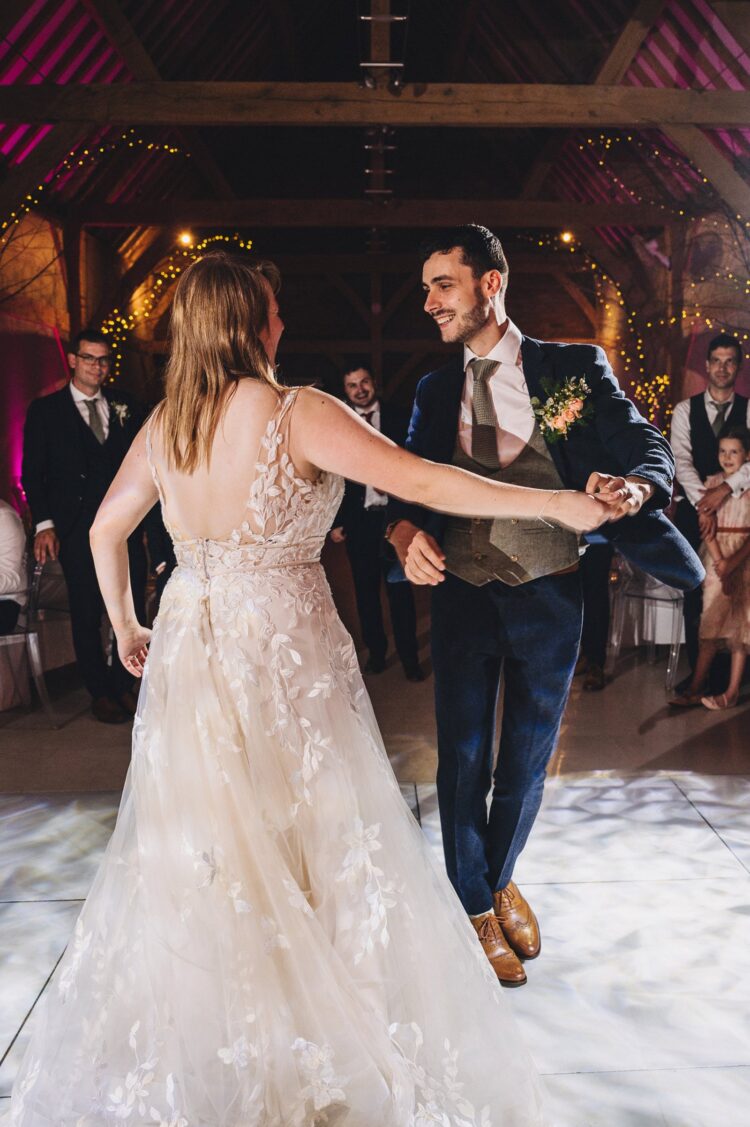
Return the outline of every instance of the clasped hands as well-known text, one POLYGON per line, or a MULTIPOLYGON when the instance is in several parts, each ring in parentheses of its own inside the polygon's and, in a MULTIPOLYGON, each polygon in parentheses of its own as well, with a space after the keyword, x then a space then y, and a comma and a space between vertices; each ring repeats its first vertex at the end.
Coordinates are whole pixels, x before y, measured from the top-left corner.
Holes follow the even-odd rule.
MULTIPOLYGON (((389 539, 395 549, 408 580, 415 584, 436 586, 445 580, 445 554, 433 537, 407 520, 400 520, 394 527, 389 539)), ((593 529, 601 524, 616 521, 623 517, 637 513, 653 493, 653 485, 637 477, 626 478, 607 474, 591 473, 584 491, 608 510, 605 519, 591 520, 591 513, 586 514, 587 525, 584 520, 576 526, 580 529, 593 529)), ((582 494, 566 491, 559 495, 559 500, 580 503, 582 494)))
POLYGON ((654 488, 652 484, 639 477, 625 477, 593 472, 587 482, 585 492, 596 497, 596 500, 607 506, 609 510, 607 522, 617 521, 623 517, 635 515, 650 498, 653 494, 654 488))

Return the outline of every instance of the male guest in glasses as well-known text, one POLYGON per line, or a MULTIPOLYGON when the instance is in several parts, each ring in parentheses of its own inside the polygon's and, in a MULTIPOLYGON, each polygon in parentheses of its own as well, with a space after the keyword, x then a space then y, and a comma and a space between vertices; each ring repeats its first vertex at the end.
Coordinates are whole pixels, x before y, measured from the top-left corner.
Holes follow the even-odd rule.
MULTIPOLYGON (((111 669, 107 664, 101 637, 103 605, 89 545, 89 531, 98 508, 144 418, 144 410, 133 397, 108 383, 112 359, 108 338, 98 330, 86 329, 74 339, 67 359, 72 373, 70 383, 61 390, 34 400, 29 407, 25 424, 22 479, 34 523, 34 553, 37 561, 60 559, 68 590, 74 649, 83 680, 92 698, 92 712, 103 723, 122 723, 136 711, 132 680, 114 652, 111 669)), ((141 525, 129 540, 130 574, 139 621, 145 622, 146 559, 141 525)))

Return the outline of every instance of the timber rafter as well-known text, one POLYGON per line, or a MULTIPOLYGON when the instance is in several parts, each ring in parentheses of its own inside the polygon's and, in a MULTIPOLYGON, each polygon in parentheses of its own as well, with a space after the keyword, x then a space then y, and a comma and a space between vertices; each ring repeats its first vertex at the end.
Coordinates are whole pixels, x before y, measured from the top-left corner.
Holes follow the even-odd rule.
POLYGON ((294 200, 275 199, 215 200, 183 200, 171 198, 162 201, 109 204, 88 203, 79 209, 70 209, 70 215, 86 226, 116 227, 142 225, 171 225, 182 223, 219 228, 251 226, 290 227, 398 227, 419 228, 466 222, 480 222, 507 228, 558 227, 568 224, 617 225, 639 227, 660 227, 674 218, 669 210, 658 205, 640 204, 583 204, 560 200, 533 201, 503 200, 394 200, 383 205, 360 199, 294 200))
POLYGON ((480 128, 605 126, 643 128, 660 127, 666 124, 714 127, 746 126, 750 116, 750 91, 719 90, 703 91, 605 85, 597 87, 593 97, 591 85, 518 84, 408 84, 394 92, 382 87, 371 90, 352 83, 284 83, 155 81, 117 84, 61 85, 45 84, 0 87, 0 120, 7 122, 76 122, 103 125, 220 125, 465 126, 480 128))

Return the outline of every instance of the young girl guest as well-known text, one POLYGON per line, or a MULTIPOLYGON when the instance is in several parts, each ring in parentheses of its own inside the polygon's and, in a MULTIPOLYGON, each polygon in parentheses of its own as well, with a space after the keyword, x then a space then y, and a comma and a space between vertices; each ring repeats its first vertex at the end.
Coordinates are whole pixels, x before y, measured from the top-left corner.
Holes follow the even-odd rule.
MULTIPOLYGON (((690 706, 702 703, 707 709, 716 710, 730 708, 736 705, 750 642, 750 491, 746 491, 740 498, 730 496, 718 512, 717 527, 712 537, 704 541, 702 552, 706 569, 706 577, 703 586, 703 605, 699 633, 700 644, 698 658, 691 683, 686 693, 670 702, 690 706), (730 682, 725 692, 714 696, 702 696, 703 688, 714 657, 720 647, 731 652, 730 682)), ((718 457, 723 472, 711 476, 704 482, 708 489, 720 484, 739 469, 750 457, 750 429, 735 428, 720 439, 718 457)))

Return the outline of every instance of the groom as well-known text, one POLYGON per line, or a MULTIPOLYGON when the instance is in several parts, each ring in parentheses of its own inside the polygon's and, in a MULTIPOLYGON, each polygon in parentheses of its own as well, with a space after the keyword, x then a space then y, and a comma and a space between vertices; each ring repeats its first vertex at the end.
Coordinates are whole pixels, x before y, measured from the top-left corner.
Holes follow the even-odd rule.
MULTIPOLYGON (((492 520, 444 517, 394 499, 390 507, 387 533, 412 583, 433 585, 432 640, 438 737, 438 797, 447 870, 500 982, 511 987, 527 980, 522 961, 537 956, 541 942, 536 917, 512 879, 515 863, 527 840, 540 805, 547 763, 555 747, 580 642, 581 614, 578 536, 545 521, 492 520), (495 716, 501 673, 504 678, 503 720, 494 775, 495 716)), ((500 481, 547 489, 572 488, 594 493, 609 509, 609 522, 601 531, 627 559, 671 585, 688 590, 700 583, 704 569, 688 544, 660 512, 671 496, 674 462, 668 443, 621 393, 602 349, 593 346, 544 343, 522 335, 504 312, 509 270, 499 239, 483 226, 469 225, 440 232, 422 248, 425 310, 437 325, 443 341, 464 346, 452 362, 419 381, 406 447, 428 459, 461 467, 500 481), (545 411, 550 396, 557 406, 545 411)))

